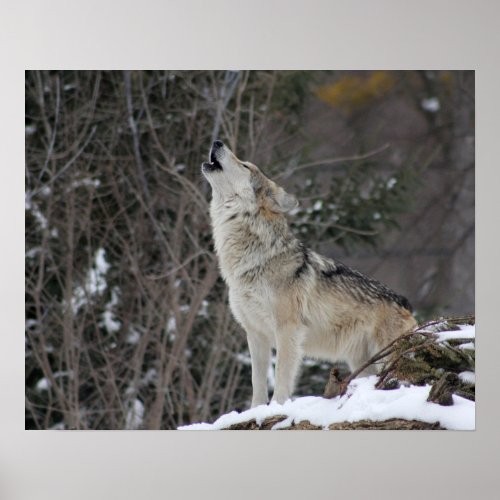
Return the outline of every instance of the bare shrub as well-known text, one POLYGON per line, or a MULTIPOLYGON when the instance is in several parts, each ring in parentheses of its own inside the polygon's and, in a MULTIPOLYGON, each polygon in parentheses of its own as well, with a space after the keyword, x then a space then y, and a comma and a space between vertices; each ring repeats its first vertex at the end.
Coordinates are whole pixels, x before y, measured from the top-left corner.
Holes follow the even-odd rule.
POLYGON ((206 189, 200 178, 199 167, 213 138, 222 136, 237 150, 241 135, 245 134, 244 148, 250 156, 271 156, 276 144, 294 133, 284 132, 285 125, 269 127, 278 110, 270 109, 274 94, 291 76, 283 73, 215 72, 27 72, 26 85, 27 131, 26 142, 26 304, 27 360, 26 419, 29 428, 149 428, 173 428, 188 421, 205 420, 233 408, 245 406, 250 394, 248 366, 241 357, 247 343, 231 318, 212 249, 206 189))

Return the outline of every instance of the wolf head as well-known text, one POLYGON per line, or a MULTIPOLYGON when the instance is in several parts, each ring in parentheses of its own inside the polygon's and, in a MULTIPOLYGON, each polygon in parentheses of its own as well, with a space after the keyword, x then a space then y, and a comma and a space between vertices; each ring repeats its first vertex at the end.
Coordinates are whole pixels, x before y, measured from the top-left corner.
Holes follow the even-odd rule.
POLYGON ((239 160, 230 149, 218 140, 213 143, 209 156, 209 162, 202 163, 202 171, 212 188, 213 200, 227 207, 238 206, 245 209, 262 209, 275 213, 286 213, 298 205, 297 199, 264 175, 259 168, 250 162, 239 160))

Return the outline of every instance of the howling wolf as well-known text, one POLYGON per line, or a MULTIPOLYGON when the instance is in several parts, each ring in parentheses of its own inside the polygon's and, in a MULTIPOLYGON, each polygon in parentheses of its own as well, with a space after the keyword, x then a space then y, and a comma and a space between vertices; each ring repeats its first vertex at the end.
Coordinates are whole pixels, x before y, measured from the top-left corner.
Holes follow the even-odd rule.
MULTIPOLYGON (((240 160, 220 141, 214 141, 209 156, 209 162, 202 163, 202 171, 212 188, 210 211, 216 252, 218 256, 221 273, 229 288, 229 301, 232 312, 246 332, 251 357, 253 394, 252 407, 268 403, 267 374, 273 347, 277 354, 273 400, 282 403, 291 397, 303 355, 330 361, 346 360, 351 370, 356 370, 378 351, 396 337, 415 326, 409 301, 377 281, 370 279, 337 261, 322 256, 304 246, 290 231, 284 214, 298 205, 297 199, 268 178, 252 163, 240 160)), ((365 375, 376 373, 376 368, 372 366, 361 373, 365 375)))

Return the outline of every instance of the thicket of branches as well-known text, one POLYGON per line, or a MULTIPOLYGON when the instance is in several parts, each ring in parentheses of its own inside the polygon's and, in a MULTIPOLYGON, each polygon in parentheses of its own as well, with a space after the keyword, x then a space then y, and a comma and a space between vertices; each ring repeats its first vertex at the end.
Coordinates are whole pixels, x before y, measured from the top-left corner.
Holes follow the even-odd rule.
MULTIPOLYGON (((272 177, 293 189, 303 204, 293 225, 297 233, 307 235, 310 244, 330 239, 345 246, 374 241, 379 224, 392 224, 398 213, 405 210, 410 181, 405 168, 390 174, 398 182, 388 182, 387 172, 377 177, 372 159, 384 152, 384 148, 361 150, 343 161, 359 167, 350 170, 350 175, 336 176, 319 206, 311 194, 324 186, 324 178, 298 184, 296 172, 309 166, 300 120, 303 104, 317 75, 310 72, 173 72, 49 72, 29 71, 26 75, 26 428, 122 429, 127 428, 166 429, 195 421, 210 420, 229 410, 246 407, 251 394, 249 361, 244 334, 232 319, 227 304, 227 290, 220 279, 212 244, 208 208, 209 192, 198 170, 213 140, 220 137, 243 158, 251 159, 272 177), (364 199, 362 211, 352 206, 354 191, 364 199), (384 217, 373 218, 374 209, 384 217)), ((313 381, 319 365, 311 366, 307 379, 313 381)))

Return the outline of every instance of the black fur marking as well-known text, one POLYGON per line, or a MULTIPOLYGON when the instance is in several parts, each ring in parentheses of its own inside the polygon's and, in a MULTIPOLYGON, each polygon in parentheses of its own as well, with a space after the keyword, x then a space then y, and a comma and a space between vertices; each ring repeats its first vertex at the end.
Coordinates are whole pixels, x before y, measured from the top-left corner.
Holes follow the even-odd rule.
POLYGON ((413 312, 413 308, 411 304, 407 298, 403 296, 397 294, 393 294, 395 295, 395 301, 401 306, 411 312, 413 312))
POLYGON ((218 171, 222 171, 223 169, 221 165, 218 161, 215 161, 211 163, 205 162, 202 165, 202 171, 205 172, 211 173, 212 172, 218 171))
POLYGON ((378 281, 370 279, 365 276, 361 273, 348 267, 336 261, 335 266, 321 271, 322 276, 326 281, 338 278, 345 286, 346 291, 351 293, 358 300, 365 302, 370 302, 370 299, 377 299, 395 303, 411 312, 414 310, 407 298, 394 292, 378 281))
POLYGON ((294 274, 295 278, 299 278, 302 274, 304 274, 308 272, 308 268, 310 264, 309 251, 308 249, 302 246, 301 249, 302 254, 302 258, 303 260, 301 265, 296 269, 294 274))
POLYGON ((336 266, 335 267, 324 270, 321 271, 321 275, 322 274, 324 278, 328 279, 332 278, 336 276, 346 276, 351 274, 352 275, 357 274, 345 266, 341 264, 336 264, 336 266))
POLYGON ((237 218, 238 214, 234 214, 232 215, 227 219, 226 219, 225 223, 229 222, 237 218))

